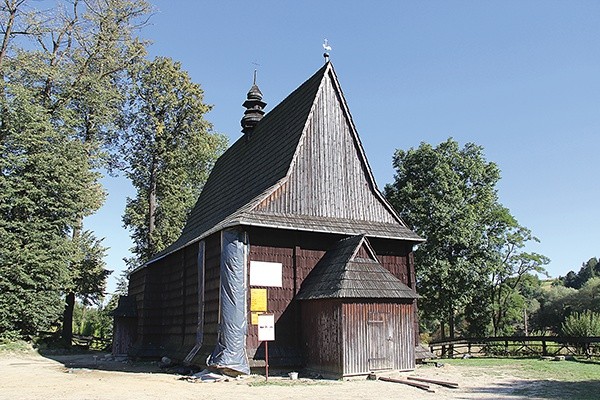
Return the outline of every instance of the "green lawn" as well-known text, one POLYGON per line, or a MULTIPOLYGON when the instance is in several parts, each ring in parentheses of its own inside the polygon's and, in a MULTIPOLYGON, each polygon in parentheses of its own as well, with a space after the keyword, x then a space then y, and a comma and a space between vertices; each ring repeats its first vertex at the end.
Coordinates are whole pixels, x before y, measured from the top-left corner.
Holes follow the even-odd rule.
POLYGON ((484 369, 511 371, 518 371, 519 376, 534 379, 548 379, 560 381, 575 381, 600 380, 600 360, 587 360, 583 359, 559 361, 552 361, 535 358, 472 358, 468 359, 445 359, 440 361, 455 366, 461 366, 480 367, 484 369))
POLYGON ((537 398, 553 400, 565 399, 574 400, 594 400, 600 398, 600 360, 590 360, 580 359, 576 360, 554 361, 530 358, 472 358, 468 359, 444 359, 439 361, 458 368, 462 366, 478 368, 483 373, 495 374, 506 373, 530 380, 526 386, 510 390, 510 394, 530 398, 537 398))

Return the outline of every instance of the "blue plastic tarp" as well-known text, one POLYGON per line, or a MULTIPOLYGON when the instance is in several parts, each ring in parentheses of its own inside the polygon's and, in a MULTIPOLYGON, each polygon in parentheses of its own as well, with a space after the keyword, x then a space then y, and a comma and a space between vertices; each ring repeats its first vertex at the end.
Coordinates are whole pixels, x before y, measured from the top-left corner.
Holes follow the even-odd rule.
POLYGON ((246 349, 247 322, 246 311, 247 288, 246 279, 246 233, 238 230, 227 230, 222 232, 222 248, 220 270, 220 305, 221 309, 218 339, 218 343, 207 361, 208 366, 220 368, 228 368, 246 374, 250 373, 246 349))

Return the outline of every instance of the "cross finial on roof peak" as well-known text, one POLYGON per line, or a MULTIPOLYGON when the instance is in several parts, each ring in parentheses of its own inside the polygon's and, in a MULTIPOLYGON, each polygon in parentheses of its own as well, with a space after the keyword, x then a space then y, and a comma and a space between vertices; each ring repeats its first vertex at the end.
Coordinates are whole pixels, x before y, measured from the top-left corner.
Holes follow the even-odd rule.
POLYGON ((329 53, 332 49, 328 42, 328 39, 325 38, 322 46, 325 49, 325 53, 323 55, 325 59, 325 62, 329 62, 329 53))

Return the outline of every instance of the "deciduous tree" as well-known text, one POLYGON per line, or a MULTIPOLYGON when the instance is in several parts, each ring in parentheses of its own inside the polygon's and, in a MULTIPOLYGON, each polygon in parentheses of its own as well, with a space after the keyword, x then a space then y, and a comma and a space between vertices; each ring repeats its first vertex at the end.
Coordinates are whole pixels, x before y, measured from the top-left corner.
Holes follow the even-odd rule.
POLYGON ((133 76, 134 87, 126 124, 128 128, 122 138, 121 152, 124 161, 126 174, 137 191, 136 198, 128 198, 123 221, 124 225, 131 230, 134 243, 133 252, 136 256, 133 265, 142 263, 177 239, 185 222, 187 215, 197 198, 217 157, 224 150, 226 143, 225 137, 212 131, 211 126, 203 117, 211 108, 204 103, 203 92, 200 86, 192 81, 180 64, 168 58, 160 57, 146 63, 133 76))
POLYGON ((427 318, 440 320, 442 324, 441 331, 444 336, 444 323, 449 327, 449 337, 454 337, 456 315, 488 282, 486 247, 490 211, 496 209, 497 203, 496 184, 500 177, 499 168, 493 163, 485 160, 482 148, 474 144, 468 143, 461 149, 456 141, 449 139, 435 147, 423 142, 417 149, 397 150, 392 161, 396 172, 394 183, 386 186, 385 193, 387 198, 412 229, 428 240, 415 251, 418 289, 421 296, 420 307, 427 318))

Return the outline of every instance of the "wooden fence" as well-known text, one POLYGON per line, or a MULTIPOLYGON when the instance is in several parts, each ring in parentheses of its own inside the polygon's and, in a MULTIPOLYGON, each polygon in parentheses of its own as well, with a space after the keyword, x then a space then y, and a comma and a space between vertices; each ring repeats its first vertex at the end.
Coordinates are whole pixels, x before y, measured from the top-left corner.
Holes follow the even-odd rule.
POLYGON ((600 336, 588 337, 542 336, 502 336, 498 337, 472 338, 461 338, 449 340, 432 341, 429 345, 431 352, 437 356, 450 358, 463 356, 467 354, 490 356, 546 356, 567 355, 600 356, 600 336))
POLYGON ((72 341, 72 345, 80 348, 93 350, 106 351, 110 351, 112 344, 112 338, 102 338, 91 336, 73 335, 72 341))

